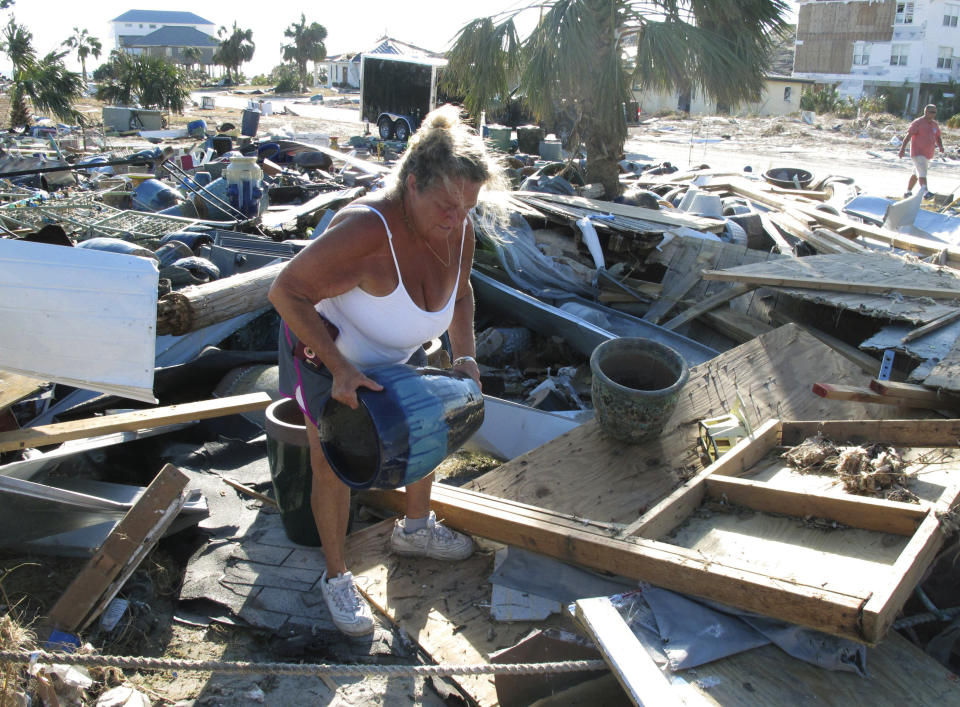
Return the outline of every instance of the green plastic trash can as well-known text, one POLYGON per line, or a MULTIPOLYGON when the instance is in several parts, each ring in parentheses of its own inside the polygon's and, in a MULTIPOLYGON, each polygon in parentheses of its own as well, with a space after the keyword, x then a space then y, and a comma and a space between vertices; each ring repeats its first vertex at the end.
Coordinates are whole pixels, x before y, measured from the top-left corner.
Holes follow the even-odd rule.
POLYGON ((302 413, 295 401, 287 397, 273 402, 266 410, 267 455, 276 499, 286 534, 291 541, 302 545, 317 546, 321 544, 311 508, 312 473, 307 432, 302 413))

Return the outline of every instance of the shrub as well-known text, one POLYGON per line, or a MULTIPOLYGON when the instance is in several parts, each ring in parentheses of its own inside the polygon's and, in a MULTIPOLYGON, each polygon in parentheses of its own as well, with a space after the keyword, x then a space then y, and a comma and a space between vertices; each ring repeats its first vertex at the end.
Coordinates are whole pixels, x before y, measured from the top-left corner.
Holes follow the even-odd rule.
POLYGON ((292 64, 281 64, 274 67, 269 76, 271 80, 270 83, 274 84, 274 93, 298 93, 300 88, 299 73, 296 66, 292 64))
POLYGON ((835 85, 814 91, 804 91, 801 95, 800 105, 802 110, 811 110, 820 113, 827 113, 834 112, 840 99, 835 85))
POLYGON ((161 57, 140 55, 134 56, 121 52, 113 51, 107 63, 93 73, 101 76, 97 92, 97 99, 121 105, 130 105, 137 103, 143 108, 157 108, 182 113, 188 94, 188 80, 184 71, 161 57))

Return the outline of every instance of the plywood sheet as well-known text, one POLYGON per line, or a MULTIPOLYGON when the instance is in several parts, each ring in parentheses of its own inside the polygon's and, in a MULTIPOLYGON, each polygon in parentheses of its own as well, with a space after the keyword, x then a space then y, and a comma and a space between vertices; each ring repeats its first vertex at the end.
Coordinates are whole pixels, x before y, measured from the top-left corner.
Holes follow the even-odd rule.
POLYGON ((923 380, 923 384, 935 388, 941 388, 949 391, 960 392, 960 339, 958 339, 949 352, 933 369, 927 377, 923 380))
POLYGON ((778 579, 820 587, 824 590, 868 598, 874 588, 889 577, 893 566, 909 539, 903 536, 851 528, 823 528, 796 518, 727 508, 711 503, 703 506, 663 541, 690 549, 723 565, 762 572, 778 579))
POLYGON ((790 657, 771 644, 701 666, 679 674, 694 684, 711 702, 726 707, 755 707, 759 705, 870 705, 874 707, 902 707, 906 705, 946 705, 960 702, 960 682, 948 669, 892 631, 884 642, 868 651, 869 678, 863 678, 853 673, 831 672, 790 657))
POLYGON ((735 267, 726 271, 731 273, 817 280, 827 280, 889 286, 891 295, 876 295, 787 288, 777 288, 782 292, 810 302, 832 306, 842 310, 850 309, 871 316, 906 321, 919 325, 951 312, 956 308, 952 302, 918 297, 903 297, 896 293, 897 286, 936 289, 960 289, 960 271, 951 268, 931 265, 908 258, 886 253, 868 254, 836 254, 772 260, 767 262, 735 267))
POLYGON ((766 419, 823 419, 912 417, 911 413, 887 407, 825 400, 810 392, 814 380, 863 385, 868 380, 858 367, 794 325, 786 325, 691 369, 689 380, 660 440, 640 445, 629 445, 606 438, 593 420, 474 480, 469 487, 492 495, 600 521, 630 523, 663 498, 684 479, 696 473, 701 467, 696 448, 697 421, 732 410, 738 392, 745 403, 745 414, 755 427, 766 419))
MULTIPOLYGON (((555 626, 573 630, 573 622, 559 617, 543 622, 494 623, 489 616, 491 588, 488 578, 493 570, 494 552, 489 549, 478 552, 465 561, 453 563, 424 559, 403 558, 389 554, 388 543, 394 521, 388 520, 347 537, 346 552, 351 570, 357 578, 357 584, 374 604, 400 626, 437 662, 448 664, 486 663, 489 654, 515 644, 535 627, 542 628, 555 626)), ((484 707, 497 704, 493 675, 458 677, 457 681, 484 707)))

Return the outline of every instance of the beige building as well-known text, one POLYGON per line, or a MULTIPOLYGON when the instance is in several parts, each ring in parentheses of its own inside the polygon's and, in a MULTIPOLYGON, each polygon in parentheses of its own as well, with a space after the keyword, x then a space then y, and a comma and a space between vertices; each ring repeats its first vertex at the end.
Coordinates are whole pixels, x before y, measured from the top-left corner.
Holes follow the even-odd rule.
POLYGON ((756 115, 765 116, 786 115, 800 111, 800 96, 802 92, 813 88, 814 83, 812 79, 773 75, 768 75, 762 96, 758 101, 739 105, 728 110, 702 95, 686 95, 676 92, 669 93, 638 89, 633 90, 635 100, 639 103, 641 114, 652 114, 680 110, 695 115, 714 114, 727 112, 733 115, 756 115))

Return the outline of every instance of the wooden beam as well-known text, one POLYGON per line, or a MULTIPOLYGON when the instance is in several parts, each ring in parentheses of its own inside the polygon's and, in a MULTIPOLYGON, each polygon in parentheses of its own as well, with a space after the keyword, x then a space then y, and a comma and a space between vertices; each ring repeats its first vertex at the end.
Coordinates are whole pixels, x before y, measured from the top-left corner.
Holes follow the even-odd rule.
MULTIPOLYGON (((863 608, 863 629, 867 635, 880 636, 884 635, 936 556, 946 537, 940 522, 935 513, 931 512, 903 550, 891 570, 890 579, 886 586, 878 587, 863 608)), ((941 506, 941 510, 947 509, 941 506)))
POLYGON ((0 452, 55 444, 70 440, 79 439, 122 431, 133 431, 159 427, 184 422, 223 416, 243 412, 265 409, 271 402, 270 396, 263 392, 248 394, 134 411, 36 427, 0 434, 0 452))
POLYGON ((829 495, 774 487, 766 483, 744 479, 713 476, 705 480, 707 496, 762 512, 777 513, 803 518, 810 516, 834 521, 850 527, 906 536, 912 536, 928 514, 928 509, 917 505, 851 495, 829 495))
POLYGON ((4 409, 39 390, 45 383, 44 381, 23 376, 5 371, 0 371, 0 412, 4 409))
MULTIPOLYGON (((660 542, 641 539, 617 539, 576 527, 579 519, 569 515, 563 524, 529 519, 495 507, 499 499, 489 498, 493 505, 480 505, 461 489, 434 483, 430 505, 451 527, 492 540, 517 546, 571 563, 649 582, 668 589, 691 594, 856 640, 866 640, 859 627, 859 613, 865 597, 792 581, 785 582, 760 571, 729 566, 712 560, 693 550, 660 542)), ((404 490, 367 491, 366 497, 401 512, 406 503, 404 490)))
POLYGON ((636 521, 625 528, 621 537, 640 537, 655 539, 665 536, 681 523, 700 505, 705 494, 705 480, 712 475, 738 476, 744 473, 765 456, 772 447, 779 443, 780 425, 779 420, 767 420, 747 438, 737 443, 725 454, 665 498, 636 521))
POLYGON ((804 241, 812 246, 820 253, 835 253, 866 252, 868 248, 825 228, 817 228, 811 229, 795 215, 785 212, 772 212, 766 215, 772 222, 791 235, 804 241))
MULTIPOLYGON (((708 326, 738 343, 743 343, 773 330, 772 326, 758 319, 726 307, 727 308, 719 308, 700 314, 699 319, 708 326)), ((684 302, 689 306, 695 306, 694 302, 684 302)))
POLYGON ((891 286, 884 284, 853 282, 820 278, 789 277, 759 274, 755 275, 719 270, 707 270, 701 273, 701 279, 749 284, 758 287, 778 287, 846 292, 865 294, 889 294, 895 292, 905 296, 924 297, 947 299, 960 299, 960 289, 915 287, 904 285, 891 286))
POLYGON ((695 268, 689 272, 680 280, 675 282, 672 287, 668 287, 654 302, 643 317, 644 320, 656 324, 673 309, 676 305, 700 280, 699 269, 695 268))
POLYGON ((885 419, 881 420, 836 420, 786 421, 782 422, 781 445, 792 446, 799 444, 805 439, 820 433, 828 439, 856 444, 870 442, 896 446, 935 447, 957 447, 960 436, 960 419, 885 419))
POLYGON ((685 703, 674 690, 668 678, 655 663, 607 597, 579 599, 575 602, 577 618, 596 645, 632 703, 638 707, 682 707, 685 703))
POLYGON ((834 245, 839 251, 848 252, 868 253, 875 252, 857 240, 858 236, 855 234, 848 236, 822 226, 818 226, 813 229, 813 232, 818 241, 834 245))
POLYGON ((738 284, 707 298, 698 304, 685 310, 662 325, 666 329, 673 330, 705 313, 750 291, 753 287, 738 284))
POLYGON ((166 530, 186 501, 185 489, 190 479, 173 465, 167 464, 109 534, 99 549, 65 591, 50 611, 46 621, 50 627, 70 633, 80 629, 96 617, 121 587, 123 582, 166 530))
POLYGON ((777 251, 781 254, 793 257, 796 257, 792 247, 783 237, 777 227, 777 224, 772 220, 771 215, 761 211, 759 215, 765 231, 773 241, 777 251))
POLYGON ((923 325, 912 330, 901 339, 901 344, 905 344, 943 327, 955 321, 960 318, 960 308, 957 308, 954 312, 950 312, 939 317, 923 325))
POLYGON ((787 196, 798 197, 804 198, 815 201, 827 201, 831 195, 824 191, 806 190, 787 189, 775 186, 771 186, 769 190, 775 194, 779 194, 787 196))
POLYGON ((877 393, 867 387, 821 383, 813 383, 812 392, 823 398, 871 404, 879 404, 903 407, 912 407, 932 409, 933 403, 909 398, 903 398, 877 393))
POLYGON ((870 381, 869 387, 873 391, 888 396, 912 400, 930 405, 932 407, 956 407, 960 398, 942 395, 936 390, 921 385, 890 381, 883 381, 875 379, 870 381))

